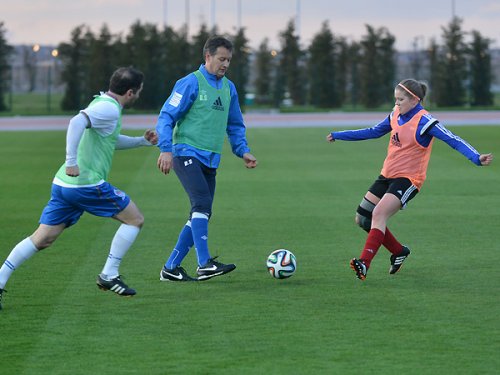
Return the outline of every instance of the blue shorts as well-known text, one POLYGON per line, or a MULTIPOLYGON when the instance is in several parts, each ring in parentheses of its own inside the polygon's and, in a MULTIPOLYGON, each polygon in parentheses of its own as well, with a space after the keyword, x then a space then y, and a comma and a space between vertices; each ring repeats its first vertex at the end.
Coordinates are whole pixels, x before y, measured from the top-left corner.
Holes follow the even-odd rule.
POLYGON ((130 199, 127 194, 116 188, 107 182, 105 182, 97 186, 77 188, 70 188, 52 184, 51 197, 43 211, 40 218, 39 223, 49 225, 58 225, 64 223, 68 227, 76 223, 85 211, 96 216, 105 217, 111 217, 116 215, 128 206, 130 199))

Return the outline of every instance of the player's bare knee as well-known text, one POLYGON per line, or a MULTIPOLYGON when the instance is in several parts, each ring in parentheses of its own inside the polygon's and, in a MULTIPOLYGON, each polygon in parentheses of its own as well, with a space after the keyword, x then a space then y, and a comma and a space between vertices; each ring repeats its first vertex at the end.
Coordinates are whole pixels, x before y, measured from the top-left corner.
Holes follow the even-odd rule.
POLYGON ((135 226, 139 228, 143 227, 144 221, 144 216, 132 200, 125 210, 122 211, 117 215, 113 217, 125 224, 135 226))
POLYGON ((38 238, 36 239, 32 238, 32 241, 34 245, 38 251, 45 249, 51 246, 54 242, 57 237, 45 237, 43 238, 38 238))
POLYGON ((375 208, 372 213, 372 221, 377 221, 386 220, 387 216, 387 212, 384 211, 386 210, 381 209, 380 206, 379 207, 375 207, 375 208))
POLYGON ((145 224, 144 223, 145 220, 143 215, 140 215, 140 218, 139 218, 136 226, 140 228, 143 228, 141 227, 145 224))
POLYGON ((139 228, 142 228, 143 225, 145 220, 143 214, 139 212, 132 220, 129 224, 135 226, 139 228))

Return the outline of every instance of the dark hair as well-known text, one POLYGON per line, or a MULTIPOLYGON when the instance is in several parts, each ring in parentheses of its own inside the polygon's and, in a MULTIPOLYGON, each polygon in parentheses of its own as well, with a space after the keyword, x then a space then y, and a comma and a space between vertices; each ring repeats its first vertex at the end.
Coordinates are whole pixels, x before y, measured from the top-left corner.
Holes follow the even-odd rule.
POLYGON ((403 90, 405 91, 405 94, 411 97, 411 93, 418 97, 421 101, 423 101, 426 95, 427 91, 428 88, 426 83, 422 81, 418 81, 414 79, 410 78, 411 79, 406 79, 401 81, 398 85, 399 86, 403 86, 403 90))
POLYGON ((233 48, 231 41, 221 36, 214 35, 209 38, 206 42, 203 48, 203 59, 207 53, 211 55, 211 56, 215 55, 218 47, 223 47, 232 52, 233 48))
POLYGON ((122 67, 117 69, 112 75, 110 79, 109 87, 109 91, 119 95, 124 95, 127 91, 131 89, 135 93, 140 89, 144 79, 144 74, 140 71, 130 66, 131 67, 122 67))

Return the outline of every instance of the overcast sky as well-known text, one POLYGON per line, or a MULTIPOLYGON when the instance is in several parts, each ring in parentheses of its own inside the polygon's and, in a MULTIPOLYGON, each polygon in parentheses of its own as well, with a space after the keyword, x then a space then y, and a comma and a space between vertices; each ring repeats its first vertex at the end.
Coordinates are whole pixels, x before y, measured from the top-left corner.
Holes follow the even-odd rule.
POLYGON ((447 26, 453 14, 463 19, 462 29, 467 32, 474 30, 493 40, 492 47, 500 48, 500 0, 420 0, 416 1, 360 0, 341 1, 335 0, 87 0, 83 1, 47 0, 0 0, 0 22, 4 22, 8 44, 39 44, 56 45, 70 40, 71 29, 85 23, 96 35, 105 23, 114 34, 120 33, 127 35, 132 24, 137 21, 156 24, 160 27, 165 23, 177 30, 187 21, 191 35, 197 33, 202 22, 210 28, 215 21, 219 31, 233 33, 239 25, 246 28, 246 35, 255 49, 267 36, 271 47, 279 48, 278 32, 285 30, 289 20, 299 20, 296 24, 301 43, 306 46, 320 29, 323 22, 328 20, 330 28, 335 35, 359 40, 365 33, 367 24, 376 28, 385 27, 396 37, 396 50, 411 50, 413 42, 418 38, 420 44, 425 45, 434 37, 440 43, 443 26, 447 26))

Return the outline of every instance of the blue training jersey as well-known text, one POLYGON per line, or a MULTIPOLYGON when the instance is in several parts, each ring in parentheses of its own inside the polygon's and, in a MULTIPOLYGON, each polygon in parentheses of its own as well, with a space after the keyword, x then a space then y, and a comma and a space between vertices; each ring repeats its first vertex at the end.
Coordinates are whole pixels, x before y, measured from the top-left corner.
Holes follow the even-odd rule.
MULTIPOLYGON (((198 81, 194 73, 191 73, 176 82, 171 94, 164 104, 160 112, 157 122, 156 129, 159 138, 158 142, 158 146, 161 152, 172 152, 174 156, 188 156, 195 157, 208 167, 217 168, 220 163, 221 154, 199 149, 187 144, 172 144, 172 133, 176 123, 185 116, 190 109, 197 97, 199 92, 198 81)), ((237 92, 234 83, 229 80, 230 94, 231 97, 226 131, 233 153, 239 157, 242 157, 244 153, 250 152, 246 138, 246 129, 239 104, 237 92)), ((215 75, 210 74, 202 63, 199 69, 210 85, 218 89, 222 88, 222 79, 218 79, 215 75)))
MULTIPOLYGON (((446 143, 451 147, 459 152, 475 164, 481 166, 479 158, 480 154, 477 150, 460 137, 444 127, 438 120, 429 114, 422 116, 417 129, 416 140, 423 147, 428 147, 433 137, 437 138, 446 143)), ((392 131, 390 122, 393 112, 375 127, 353 130, 338 131, 331 133, 335 140, 354 141, 379 138, 392 131)), ((398 118, 398 124, 404 124, 410 120, 413 116, 423 108, 419 103, 415 108, 398 118)))

